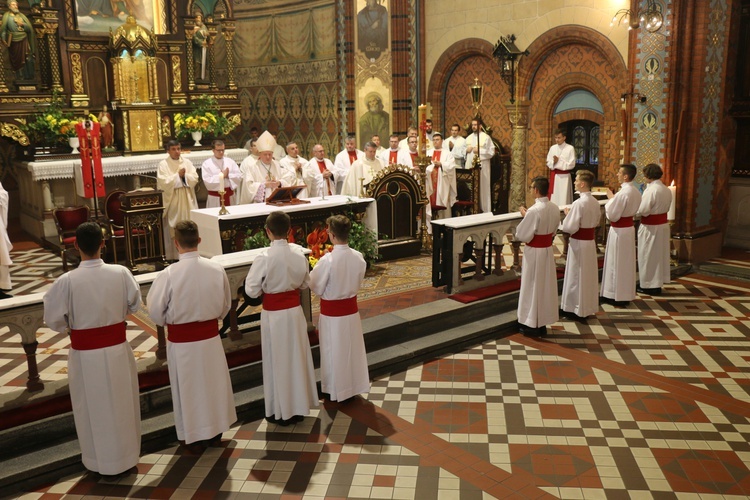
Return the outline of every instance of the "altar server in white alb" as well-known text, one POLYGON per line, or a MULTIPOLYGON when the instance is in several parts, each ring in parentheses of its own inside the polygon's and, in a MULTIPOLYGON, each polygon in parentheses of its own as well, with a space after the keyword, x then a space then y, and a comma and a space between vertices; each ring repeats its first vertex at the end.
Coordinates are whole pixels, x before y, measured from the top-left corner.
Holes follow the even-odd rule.
POLYGON ((321 310, 318 327, 320 337, 321 375, 321 384, 322 392, 329 395, 330 400, 343 402, 359 394, 369 392, 370 388, 368 366, 361 322, 357 304, 357 295, 365 275, 366 263, 361 253, 348 247, 348 241, 352 222, 344 215, 336 215, 328 218, 327 222, 330 239, 334 245, 333 250, 322 257, 310 274, 310 288, 320 299, 321 310))
POLYGON ((571 172, 576 166, 576 156, 575 149, 572 145, 565 143, 566 134, 563 130, 557 129, 554 136, 555 144, 551 146, 547 156, 546 165, 551 170, 550 183, 550 199, 559 206, 571 204, 573 198, 573 194, 571 172))
POLYGON ((633 182, 636 175, 636 166, 629 164, 624 164, 619 167, 617 177, 622 187, 615 195, 609 188, 607 194, 609 200, 605 206, 606 215, 610 222, 610 229, 608 234, 600 293, 603 301, 619 306, 624 307, 636 297, 636 257, 635 234, 633 218, 637 212, 641 202, 641 195, 633 182))
POLYGON ((670 265, 670 229, 667 218, 672 199, 671 191, 660 180, 663 174, 661 167, 655 164, 649 164, 642 171, 647 184, 638 211, 641 218, 638 233, 638 259, 639 281, 638 292, 653 295, 661 295, 663 284, 671 282, 670 265))
POLYGON ((221 207, 220 196, 221 186, 224 185, 224 192, 225 206, 236 204, 236 198, 234 195, 240 184, 242 176, 239 167, 233 159, 225 156, 225 143, 219 139, 215 139, 212 143, 212 148, 213 156, 204 161, 201 168, 201 176, 208 192, 208 196, 206 202, 206 208, 221 207))
POLYGON ((345 196, 358 197, 363 195, 363 190, 372 180, 377 173, 385 168, 385 166, 380 159, 376 157, 377 146, 371 142, 365 144, 365 157, 357 160, 352 165, 344 181, 341 194, 345 196))
POLYGON ((240 193, 240 204, 257 203, 263 203, 268 196, 277 188, 282 186, 287 187, 292 185, 295 180, 287 170, 283 169, 277 161, 273 159, 273 152, 276 145, 275 139, 268 131, 264 131, 256 142, 259 156, 257 161, 242 165, 243 177, 240 193))
POLYGON ((154 324, 167 327, 167 355, 176 431, 179 440, 193 453, 200 453, 205 446, 219 446, 222 434, 236 421, 234 398, 225 354, 219 332, 219 323, 231 309, 231 291, 227 276, 222 266, 199 255, 198 248, 200 241, 197 225, 192 221, 181 221, 176 228, 175 243, 179 252, 179 261, 159 273, 148 292, 147 303, 149 314, 154 324))
POLYGON ((565 217, 561 231, 570 235, 561 302, 561 309, 564 315, 581 322, 585 322, 585 318, 596 313, 599 309, 597 249, 595 239, 595 234, 601 218, 600 205, 590 191, 595 177, 589 170, 578 170, 574 186, 580 195, 570 208, 565 208, 565 217))
POLYGON ((12 296, 8 293, 12 290, 12 285, 10 275, 10 266, 12 262, 10 255, 12 249, 12 245, 8 235, 7 229, 9 201, 9 195, 0 182, 0 299, 9 298, 12 296))
POLYGON ((332 162, 325 156, 325 148, 320 144, 315 144, 312 150, 312 157, 302 169, 314 172, 314 181, 313 185, 309 187, 310 196, 316 196, 320 197, 327 196, 335 195, 335 184, 333 171, 334 167, 332 162))
POLYGON ((167 145, 168 157, 160 162, 157 167, 157 188, 163 191, 164 221, 168 231, 164 231, 165 241, 165 251, 167 260, 176 260, 177 254, 173 243, 174 237, 174 228, 180 220, 189 220, 191 210, 198 208, 195 187, 198 183, 199 179, 197 171, 191 161, 181 156, 181 147, 179 142, 175 140, 170 140, 167 145))
POLYGON ((312 168, 308 166, 308 161, 303 157, 299 155, 299 147, 296 142, 289 142, 286 147, 287 154, 279 161, 280 166, 287 171, 286 176, 295 181, 291 185, 305 186, 297 195, 298 198, 308 198, 315 195, 314 191, 316 179, 316 172, 312 168))
POLYGON ((531 208, 520 207, 520 212, 523 218, 516 228, 515 240, 525 243, 523 252, 520 295, 518 305, 518 320, 521 332, 528 336, 546 336, 546 325, 557 322, 559 317, 556 268, 554 258, 553 241, 560 222, 560 208, 547 198, 549 183, 548 179, 539 176, 531 182, 535 203, 531 208))
POLYGON ((354 162, 364 157, 364 152, 356 148, 356 138, 352 135, 348 135, 345 140, 345 148, 337 154, 334 160, 334 174, 336 185, 336 194, 341 194, 343 186, 344 180, 354 162))
POLYGON ((90 471, 109 476, 126 472, 138 464, 141 441, 139 391, 135 359, 131 347, 126 338, 126 316, 139 310, 141 303, 140 288, 129 270, 123 266, 107 264, 100 259, 100 252, 104 245, 100 225, 88 221, 77 228, 75 245, 82 258, 78 268, 59 277, 44 296, 44 321, 49 328, 60 333, 70 331, 71 345, 68 356, 68 379, 75 426, 80 444, 83 465, 90 471))
POLYGON ((495 153, 495 148, 491 137, 483 131, 483 125, 480 119, 473 119, 471 123, 472 131, 470 135, 466 137, 466 167, 470 168, 473 163, 474 155, 478 152, 481 166, 480 187, 480 210, 485 213, 492 212, 491 187, 491 160, 495 153))
POLYGON ((309 263, 299 245, 289 244, 286 238, 291 224, 289 216, 285 212, 275 211, 266 218, 265 231, 271 242, 271 246, 255 258, 245 281, 245 291, 251 297, 263 296, 263 309, 261 313, 261 342, 263 366, 263 380, 266 420, 283 426, 302 421, 311 409, 319 406, 314 369, 307 330, 307 324, 300 302, 300 290, 309 287, 309 263))
POLYGON ((441 132, 434 131, 432 139, 434 148, 427 151, 427 156, 431 159, 431 163, 426 169, 426 179, 425 190, 430 203, 426 206, 428 231, 431 235, 432 229, 430 220, 442 219, 451 217, 451 208, 456 200, 457 190, 455 164, 453 156, 448 150, 443 148, 444 143, 441 132))

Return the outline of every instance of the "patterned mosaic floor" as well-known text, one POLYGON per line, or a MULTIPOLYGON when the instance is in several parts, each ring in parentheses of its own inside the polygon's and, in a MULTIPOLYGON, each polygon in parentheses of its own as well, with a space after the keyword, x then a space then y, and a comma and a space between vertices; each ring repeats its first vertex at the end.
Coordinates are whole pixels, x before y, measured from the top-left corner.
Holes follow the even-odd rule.
POLYGON ((641 297, 624 310, 606 306, 586 325, 566 321, 555 324, 544 341, 513 334, 375 381, 369 394, 345 406, 327 402, 300 424, 285 428, 259 421, 238 423, 226 435, 222 446, 194 457, 178 445, 142 457, 137 472, 111 483, 89 473, 65 478, 53 485, 25 494, 24 498, 138 497, 143 498, 459 498, 747 498, 750 494, 750 381, 750 283, 692 274, 666 287, 661 298, 641 297))

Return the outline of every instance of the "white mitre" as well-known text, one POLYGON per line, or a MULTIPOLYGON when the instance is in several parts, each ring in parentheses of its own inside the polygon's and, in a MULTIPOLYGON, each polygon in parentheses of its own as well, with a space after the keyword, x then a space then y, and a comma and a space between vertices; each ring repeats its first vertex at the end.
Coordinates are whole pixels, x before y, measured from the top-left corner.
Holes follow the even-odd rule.
POLYGON ((256 145, 258 152, 264 152, 268 151, 272 152, 276 146, 276 141, 271 133, 267 131, 264 131, 257 140, 256 145))

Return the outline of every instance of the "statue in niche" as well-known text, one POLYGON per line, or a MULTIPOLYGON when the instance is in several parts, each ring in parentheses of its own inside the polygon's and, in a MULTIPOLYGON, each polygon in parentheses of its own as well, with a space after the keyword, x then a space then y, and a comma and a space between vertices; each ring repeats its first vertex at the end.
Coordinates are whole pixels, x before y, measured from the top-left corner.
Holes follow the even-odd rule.
POLYGON ((193 29, 193 39, 192 37, 195 71, 195 81, 206 81, 207 51, 209 33, 207 28, 203 22, 203 15, 199 11, 195 16, 195 25, 193 29))
POLYGON ((109 113, 106 105, 104 105, 101 112, 99 113, 98 118, 100 124, 101 136, 101 143, 104 151, 115 151, 114 142, 114 125, 111 114, 109 113))
POLYGON ((31 80, 34 76, 35 42, 35 36, 32 24, 26 16, 18 10, 18 0, 7 0, 8 11, 3 14, 0 26, 0 39, 8 49, 11 69, 16 73, 16 78, 20 80, 31 80))
POLYGON ((378 58, 383 51, 387 50, 388 46, 388 11, 384 6, 380 5, 381 0, 366 0, 366 5, 361 9, 357 15, 358 33, 358 50, 363 51, 368 59, 374 60, 378 58))

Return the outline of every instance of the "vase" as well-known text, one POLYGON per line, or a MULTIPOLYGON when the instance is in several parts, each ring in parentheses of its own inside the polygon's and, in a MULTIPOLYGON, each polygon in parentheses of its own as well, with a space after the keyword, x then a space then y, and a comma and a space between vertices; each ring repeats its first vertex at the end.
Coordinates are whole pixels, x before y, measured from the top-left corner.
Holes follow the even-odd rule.
POLYGON ((79 154, 79 152, 78 148, 80 144, 79 142, 79 138, 77 137, 71 137, 67 140, 69 144, 72 149, 71 154, 79 154))
POLYGON ((200 141, 202 137, 202 132, 200 131, 194 131, 196 132, 191 132, 191 134, 192 138, 195 142, 193 146, 196 147, 202 146, 201 145, 200 141))

